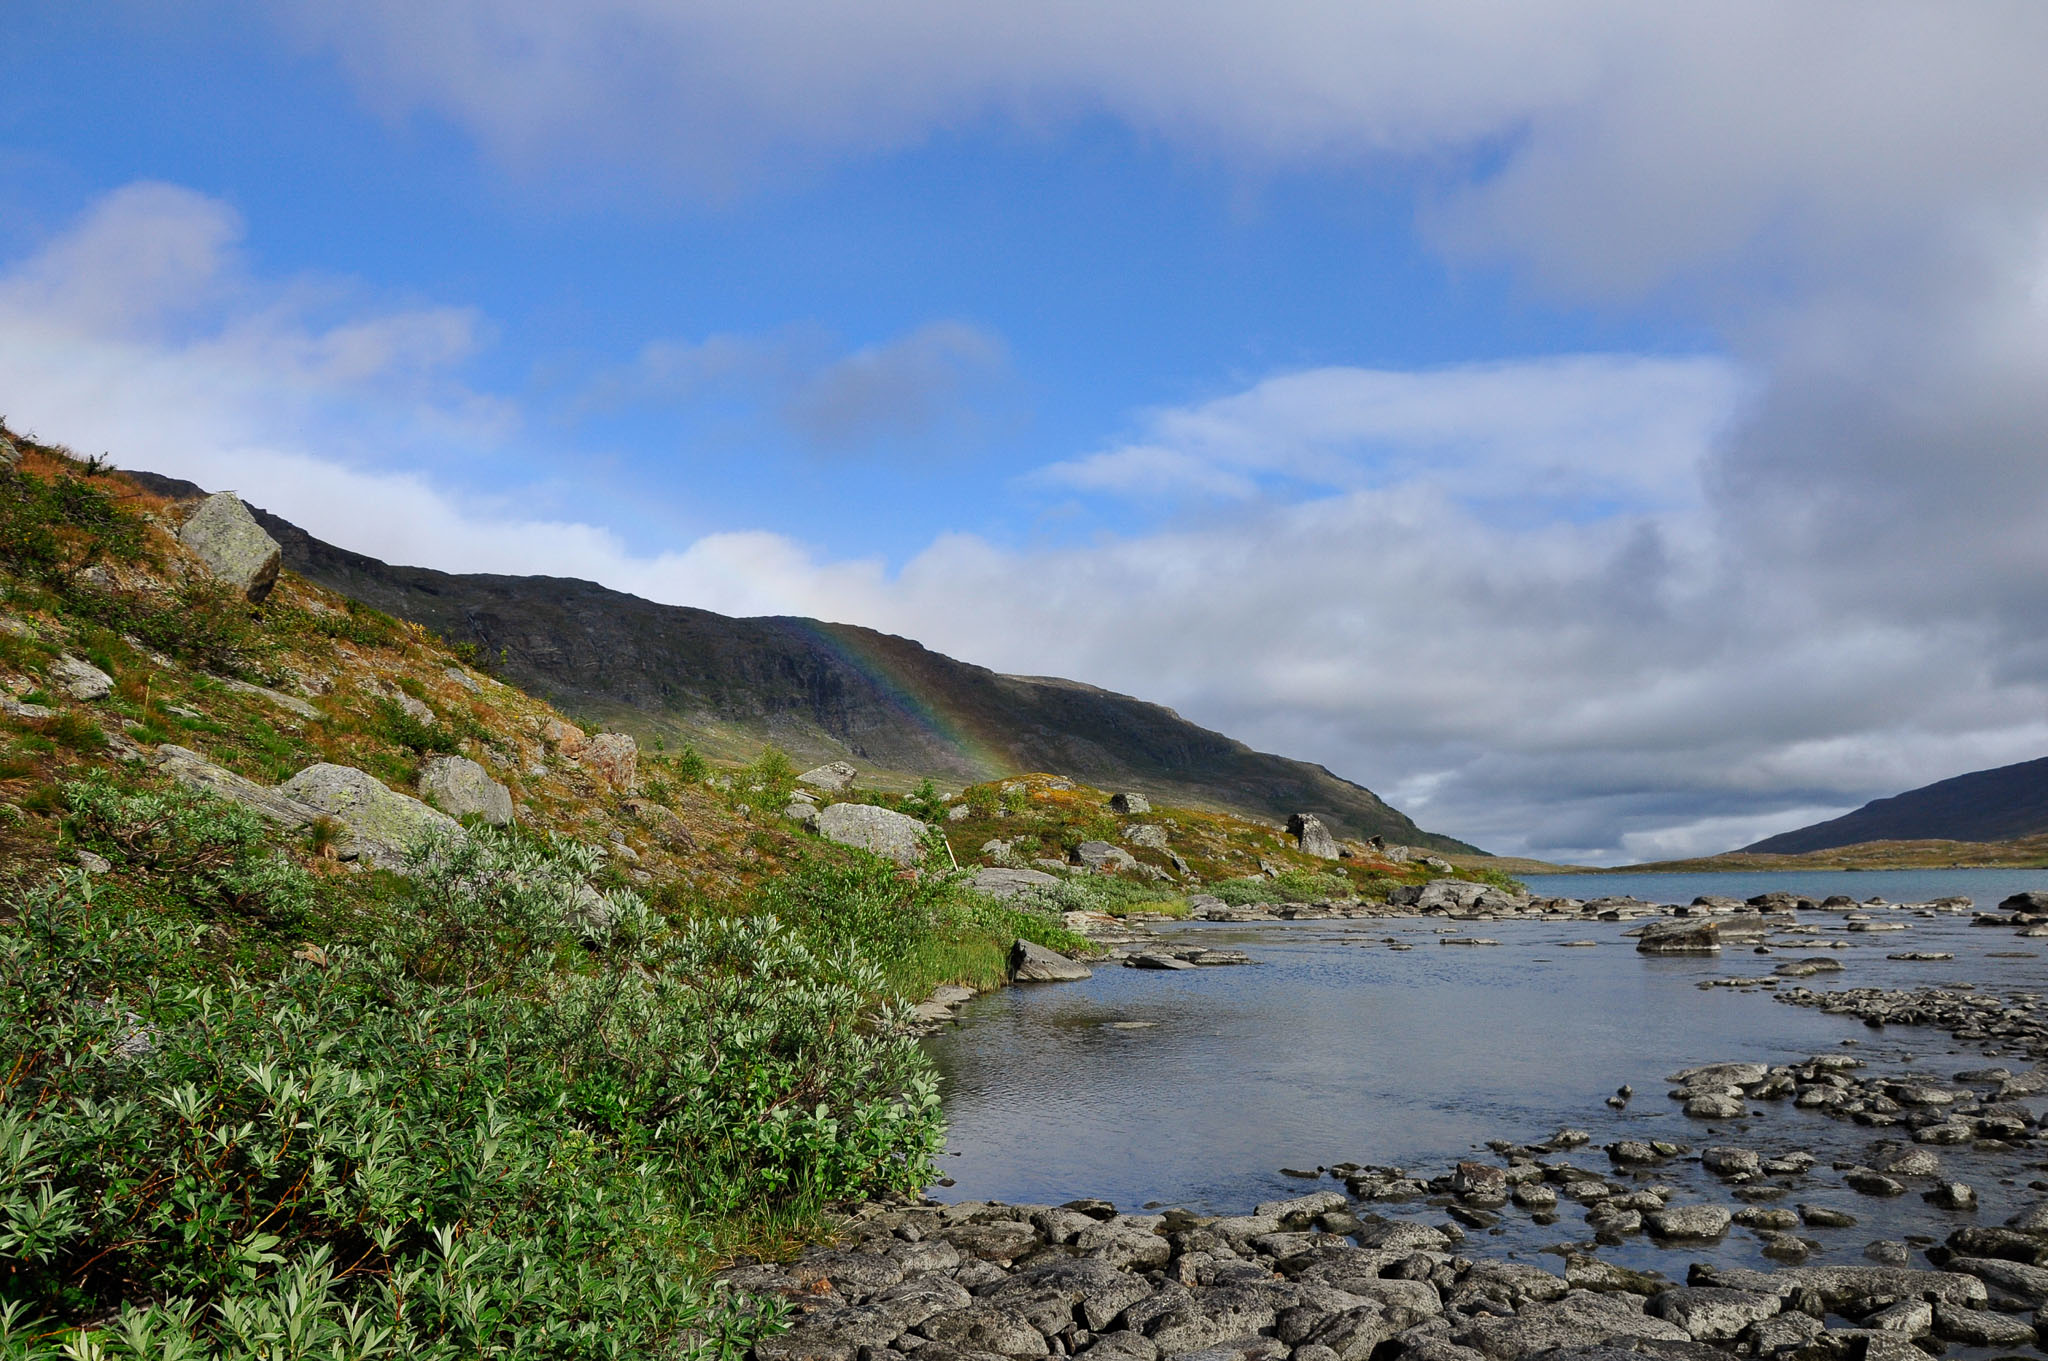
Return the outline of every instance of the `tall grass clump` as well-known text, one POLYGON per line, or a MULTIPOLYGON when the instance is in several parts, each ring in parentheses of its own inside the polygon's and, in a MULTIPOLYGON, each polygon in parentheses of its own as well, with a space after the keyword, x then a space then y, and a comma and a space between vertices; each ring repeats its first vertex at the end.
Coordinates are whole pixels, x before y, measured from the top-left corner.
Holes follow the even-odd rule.
MULTIPOLYGON (((418 846, 386 920, 356 943, 306 944, 285 967, 265 972, 221 962, 191 923, 75 872, 16 896, 0 910, 0 1354, 36 1357, 734 1357, 778 1322, 774 1306, 739 1303, 694 1284, 718 1225, 780 1209, 924 1186, 941 1133, 927 1062, 876 1004, 886 985, 874 967, 762 915, 667 925, 630 892, 596 893, 591 852, 482 830, 418 846)), ((137 866, 196 866, 231 893, 252 847, 227 806, 195 799, 163 808, 112 791, 73 788, 73 815, 137 866)))

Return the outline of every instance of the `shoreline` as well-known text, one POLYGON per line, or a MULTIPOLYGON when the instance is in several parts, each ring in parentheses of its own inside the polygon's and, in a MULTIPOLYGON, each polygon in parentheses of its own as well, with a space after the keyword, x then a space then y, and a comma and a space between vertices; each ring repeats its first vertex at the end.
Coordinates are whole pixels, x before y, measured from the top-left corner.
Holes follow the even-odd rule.
MULTIPOLYGON (((1085 1196, 1057 1205, 922 1201, 855 1206, 841 1223, 840 1241, 783 1264, 742 1264, 717 1274, 730 1289, 781 1295, 793 1308, 790 1331, 756 1345, 757 1361, 976 1361, 995 1356, 1092 1356, 1104 1361, 1283 1361, 1512 1361, 1535 1356, 1783 1357, 1786 1361, 1916 1361, 1945 1346, 2040 1349, 2048 1302, 2048 1201, 2037 1195, 2002 1225, 1964 1223, 1945 1237, 1873 1241, 1855 1263, 1813 1261, 1831 1250, 1805 1233, 1854 1227, 1859 1209, 1911 1193, 1959 1212, 1975 1209, 1975 1189, 1944 1178, 1938 1150, 1968 1140, 1978 1152, 2011 1152, 2012 1173, 2039 1166, 2041 1121, 2022 1101, 2048 1093, 2048 1066, 1972 1070, 1949 1089, 1864 1069, 1861 1059, 1836 1053, 1789 1065, 1729 1060, 1669 1075, 1688 1115, 1712 1119, 1694 1103, 1798 1107, 1899 1135, 1876 1165, 1826 1166, 1809 1152, 1621 1139, 1596 1150, 1587 1131, 1564 1129, 1537 1145, 1500 1141, 1431 1175, 1353 1163, 1297 1174, 1343 1185, 1259 1204, 1246 1215, 1130 1212, 1085 1196), (1538 1250, 1560 1260, 1561 1269, 1485 1250, 1482 1233, 1506 1213, 1558 1226, 1576 1214, 1589 1232, 1538 1250), (1684 1253, 1737 1232, 1757 1235, 1773 1270, 1688 1261, 1684 1253), (1600 1249, 1645 1240, 1670 1253, 1679 1278, 1604 1261, 1600 1249), (1726 1197, 1686 1195, 1664 1178, 1694 1163, 1726 1197)), ((2014 1055, 2038 1059, 2047 1045, 2036 1033, 2014 1055)), ((1749 1143, 1778 1142, 1749 1130, 1749 1143)))
MULTIPOLYGON (((1538 1144, 1491 1140, 1488 1149, 1420 1172, 1355 1163, 1295 1172, 1322 1185, 1233 1215, 1196 1214, 1170 1206, 1130 1212, 1086 1195, 1057 1205, 922 1201, 853 1207, 836 1245, 809 1250, 788 1266, 742 1265, 719 1274, 732 1288, 780 1294, 793 1302, 792 1330, 757 1346, 758 1361, 986 1361, 999 1356, 1092 1356, 1104 1361, 1519 1361, 1526 1357, 1770 1357, 1785 1361, 1914 1361, 1957 1348, 1972 1356, 2041 1351, 2048 1321, 2048 1164, 2041 1161, 2048 1030, 2037 996, 1996 997, 1967 986, 1826 991, 1798 984, 1820 961, 1787 955, 1770 976, 1713 983, 1777 989, 1776 1001, 1855 1017, 1874 1027, 1919 1026, 2006 1058, 1941 1081, 1869 1068, 1851 1052, 1815 1055, 1798 1064, 1728 1061, 1670 1074, 1671 1097, 1689 1120, 1684 1140, 1618 1139, 1599 1147, 1584 1130, 1562 1130, 1538 1144), (1763 1124, 1729 1136, 1710 1124, 1789 1108, 1830 1117, 1872 1138, 1866 1158, 1822 1160, 1763 1124), (1857 1248, 1840 1237, 1909 1195, 1957 1220, 1946 1237, 1907 1233, 1857 1248), (2031 1185, 2002 1224, 1978 1214, 1978 1192, 1944 1167, 1944 1151, 1990 1156, 2002 1186, 2031 1185), (1557 1243, 1533 1250, 1490 1250, 1486 1233, 1509 1214, 1557 1231, 1557 1243), (1686 1253, 1750 1234, 1770 1269, 1697 1261, 1686 1253), (1625 1244, 1670 1258, 1669 1275, 1601 1257, 1625 1244), (1678 1171, 1699 1179, 1689 1191, 1670 1184, 1678 1171)), ((1887 913, 1973 917, 1973 925, 2035 932, 2043 913, 1974 911, 1965 903, 1818 903, 1790 902, 1440 902, 1431 907, 1330 903, 1200 914, 1196 923, 1404 919, 1640 922, 1629 936, 1673 935, 1677 953, 1747 952, 1766 936, 1886 926, 1887 913)), ((1159 943, 1143 922, 1100 960, 1126 963, 1159 943)))

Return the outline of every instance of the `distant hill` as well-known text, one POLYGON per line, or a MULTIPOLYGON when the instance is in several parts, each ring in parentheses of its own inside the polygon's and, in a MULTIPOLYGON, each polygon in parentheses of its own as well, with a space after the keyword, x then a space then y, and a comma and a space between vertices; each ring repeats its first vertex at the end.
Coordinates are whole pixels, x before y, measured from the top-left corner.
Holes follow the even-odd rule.
POLYGON ((1880 841, 2008 842, 2048 832, 2048 757, 2027 762, 1965 774, 1870 803, 1847 815, 1765 839, 1743 849, 1748 853, 1797 854, 1880 841))
MULTIPOLYGON (((571 712, 621 726, 647 739, 689 740, 712 756, 744 757, 772 742, 807 764, 846 758, 865 768, 968 782, 1033 771, 1064 773, 1101 788, 1134 788, 1167 802, 1282 820, 1297 810, 1317 812, 1338 832, 1451 852, 1478 853, 1464 842, 1425 832, 1371 791, 1312 763, 1266 754, 1185 720, 1168 708, 1070 680, 1001 674, 930 651, 915 641, 865 628, 794 617, 733 618, 705 610, 659 604, 586 581, 548 577, 450 573, 394 565, 320 541, 284 519, 250 507, 284 549, 285 566, 336 592, 432 629, 452 643, 473 643, 513 682, 571 712)), ((149 490, 180 499, 204 494, 195 484, 144 473, 128 473, 149 490)))

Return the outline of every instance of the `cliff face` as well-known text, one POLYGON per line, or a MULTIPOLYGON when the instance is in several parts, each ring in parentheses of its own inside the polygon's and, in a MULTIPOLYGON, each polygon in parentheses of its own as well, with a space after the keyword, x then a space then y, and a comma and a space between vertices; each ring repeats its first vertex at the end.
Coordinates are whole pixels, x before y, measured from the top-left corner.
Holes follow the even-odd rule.
POLYGON ((1847 815, 1768 838, 1744 849, 1752 853, 1797 854, 1877 841, 1947 840, 1971 842, 2005 842, 2048 833, 2048 758, 1988 770, 1972 772, 1872 802, 1847 815))
MULTIPOLYGON (((284 549, 286 565, 323 586, 482 650, 507 679, 570 710, 652 736, 691 741, 711 754, 738 756, 771 742, 805 763, 847 758, 866 767, 968 782, 1029 771, 1061 772, 1097 786, 1142 789, 1172 802, 1283 820, 1292 812, 1316 811, 1340 833, 1458 852, 1471 846, 1423 831, 1372 792, 1311 763, 1265 754, 1187 721, 1163 706, 1066 680, 1004 675, 938 654, 911 640, 855 626, 791 617, 733 618, 700 609, 658 604, 586 581, 561 578, 449 573, 393 565, 321 541, 276 516, 251 508, 284 549)), ((199 495, 193 484, 136 474, 161 495, 199 495)))

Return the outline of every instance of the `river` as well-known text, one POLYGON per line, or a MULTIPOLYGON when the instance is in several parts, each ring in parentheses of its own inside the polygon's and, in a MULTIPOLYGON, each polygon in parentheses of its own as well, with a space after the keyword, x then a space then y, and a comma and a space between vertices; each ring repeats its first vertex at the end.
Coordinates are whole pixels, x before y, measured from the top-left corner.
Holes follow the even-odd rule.
MULTIPOLYGON (((1805 1148, 1829 1160, 1863 1161, 1881 1133, 1774 1102, 1750 1119, 1710 1124, 1684 1117, 1666 1094, 1669 1072, 1721 1060, 1795 1061, 1810 1055, 1852 1053, 1877 1067, 1945 1078, 1989 1060, 1937 1030, 1868 1028, 1855 1019, 1775 1002, 1767 989, 1699 988, 1707 979, 1766 975, 1775 964, 1810 953, 1841 959, 1847 971, 1809 980, 1817 988, 1970 983, 1987 990, 2035 989, 2048 982, 2033 942, 1970 926, 1968 917, 1899 915, 1905 931, 1846 934, 1839 914, 1804 914, 1823 934, 1777 941, 1771 954, 1656 958, 1636 954, 1622 924, 1578 921, 1446 923, 1436 919, 1176 925, 1167 929, 1249 952, 1253 965, 1171 973, 1104 966, 1085 982, 1007 988, 970 1003, 960 1024, 928 1041, 942 1075, 951 1132, 939 1197, 1047 1203, 1093 1194, 1127 1207, 1179 1205, 1204 1213, 1241 1213, 1257 1202, 1330 1186, 1282 1174, 1348 1162, 1401 1165, 1427 1178, 1496 1138, 1533 1143, 1571 1125, 1594 1136, 1579 1160, 1605 1171, 1601 1146, 1620 1137, 1750 1145, 1773 1153, 1805 1148), (1501 942, 1480 947, 1439 944, 1448 930, 1501 942), (1602 1104, 1623 1083, 1637 1094, 1622 1112, 1602 1104), (1892 961, 1903 951, 1953 953, 1952 961, 1892 961)), ((1681 903, 1702 892, 1745 896, 1771 888, 1908 902, 1960 894, 1987 906, 2017 889, 2048 887, 2048 874, 1967 870, 1784 875, 1546 876, 1529 882, 1539 895, 1624 895, 1681 903)), ((1802 1197, 1852 1210, 1865 1222, 1853 1229, 1802 1232, 1844 1251, 1880 1236, 1943 1235, 1954 1222, 1997 1222, 2007 1202, 2030 1198, 2010 1156, 1944 1148, 1945 1174, 1977 1184, 1985 1211, 1966 1220, 1910 1197, 1875 1203, 1823 1177, 1802 1197)), ((1549 1228, 1510 1213, 1489 1250, 1529 1252, 1584 1230, 1573 1215, 1549 1228)), ((1739 1234, 1691 1255, 1759 1265, 1756 1239, 1739 1234)), ((1616 1261, 1655 1265, 1659 1250, 1639 1239, 1608 1254, 1616 1261)), ((1698 1165, 1674 1164, 1659 1174, 1676 1183, 1703 1178, 1698 1165)))

